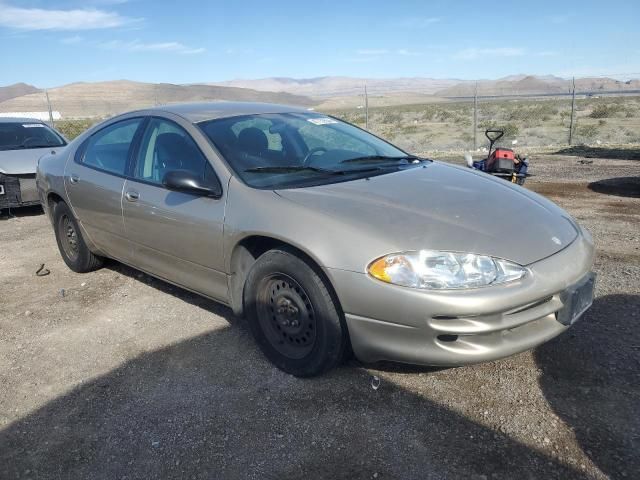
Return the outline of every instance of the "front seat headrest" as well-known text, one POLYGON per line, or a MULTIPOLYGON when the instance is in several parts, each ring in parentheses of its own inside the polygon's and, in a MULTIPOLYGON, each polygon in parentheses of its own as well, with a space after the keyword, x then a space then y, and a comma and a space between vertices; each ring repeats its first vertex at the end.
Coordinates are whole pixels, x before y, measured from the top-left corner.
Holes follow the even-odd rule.
POLYGON ((268 150, 268 140, 266 134, 258 128, 254 127, 249 127, 241 131, 238 137, 238 143, 241 149, 250 154, 259 156, 268 150))

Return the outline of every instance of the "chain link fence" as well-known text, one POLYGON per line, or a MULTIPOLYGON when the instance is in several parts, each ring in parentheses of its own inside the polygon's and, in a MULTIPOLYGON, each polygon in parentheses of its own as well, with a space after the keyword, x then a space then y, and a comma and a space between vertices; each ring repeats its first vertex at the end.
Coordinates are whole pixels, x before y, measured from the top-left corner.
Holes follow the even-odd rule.
MULTIPOLYGON (((482 150, 488 143, 484 135, 485 129, 498 129, 506 131, 499 144, 506 146, 516 145, 524 149, 555 148, 569 146, 569 132, 571 125, 572 97, 568 96, 547 97, 511 96, 507 98, 477 98, 477 125, 474 130, 474 99, 453 100, 426 104, 376 107, 369 107, 368 130, 411 152, 417 153, 482 150)), ((640 144, 640 94, 613 95, 604 92, 596 94, 576 94, 571 145, 607 145, 640 144)), ((363 107, 326 112, 363 127, 365 126, 365 113, 363 107)))

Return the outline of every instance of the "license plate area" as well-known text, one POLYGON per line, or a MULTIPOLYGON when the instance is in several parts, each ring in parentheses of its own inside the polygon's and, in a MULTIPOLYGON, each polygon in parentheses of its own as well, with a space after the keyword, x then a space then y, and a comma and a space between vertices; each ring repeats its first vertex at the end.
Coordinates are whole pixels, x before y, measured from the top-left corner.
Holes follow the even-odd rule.
POLYGON ((576 322, 581 316, 593 303, 595 282, 596 277, 595 273, 590 273, 577 284, 564 291, 560 296, 563 303, 563 308, 557 312, 556 317, 559 322, 568 326, 576 322))

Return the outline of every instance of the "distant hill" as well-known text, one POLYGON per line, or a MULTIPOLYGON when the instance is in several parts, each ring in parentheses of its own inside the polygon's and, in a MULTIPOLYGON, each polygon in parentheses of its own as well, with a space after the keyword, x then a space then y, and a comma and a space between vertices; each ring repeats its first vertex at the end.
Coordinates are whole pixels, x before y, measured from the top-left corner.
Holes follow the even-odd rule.
MULTIPOLYGON (((494 80, 481 80, 477 82, 478 88, 478 95, 483 96, 546 94, 569 93, 571 88, 571 81, 553 76, 533 76, 516 75, 494 80)), ((640 89, 640 80, 632 80, 625 82, 609 78, 581 78, 576 80, 576 90, 582 92, 614 91, 623 90, 635 90, 640 89)), ((464 84, 460 84, 435 92, 439 97, 468 97, 474 95, 475 82, 469 82, 464 84)))
POLYGON ((40 92, 40 89, 28 84, 22 83, 15 84, 3 87, 0 87, 0 102, 25 95, 40 92))
MULTIPOLYGON (((61 112, 63 117, 81 117, 104 116, 165 103, 208 101, 250 101, 280 103, 302 106, 312 106, 315 102, 307 97, 285 93, 264 92, 241 88, 206 85, 190 85, 156 84, 120 80, 94 83, 75 83, 50 89, 48 91, 53 109, 61 112)), ((42 93, 31 93, 0 102, 0 112, 20 111, 39 111, 47 108, 42 93)))
MULTIPOLYGON (((451 79, 411 78, 398 78, 380 79, 329 76, 304 79, 281 77, 248 80, 235 80, 213 84, 194 84, 188 85, 143 83, 124 80, 89 83, 76 83, 48 89, 53 110, 59 111, 63 117, 86 117, 107 116, 131 110, 167 103, 229 100, 279 103, 328 109, 339 108, 355 108, 362 105, 362 96, 365 84, 369 95, 369 106, 397 105, 446 101, 452 97, 473 97, 476 82, 451 79)), ((570 92, 570 80, 549 75, 537 76, 518 74, 494 80, 481 80, 477 82, 479 95, 484 96, 555 94, 570 92)), ((41 89, 21 83, 0 88, 0 112, 47 111, 46 100, 41 89)), ((640 90, 640 80, 636 79, 625 82, 609 78, 576 78, 576 87, 579 92, 599 92, 627 90, 640 90)))
POLYGON ((277 77, 258 79, 240 79, 216 83, 212 85, 246 88, 262 91, 284 92, 315 97, 332 97, 362 95, 365 84, 369 94, 383 94, 403 92, 410 92, 422 94, 433 94, 437 91, 465 82, 461 80, 449 79, 436 79, 415 77, 403 78, 390 78, 386 79, 329 76, 316 78, 300 79, 281 77, 277 77))

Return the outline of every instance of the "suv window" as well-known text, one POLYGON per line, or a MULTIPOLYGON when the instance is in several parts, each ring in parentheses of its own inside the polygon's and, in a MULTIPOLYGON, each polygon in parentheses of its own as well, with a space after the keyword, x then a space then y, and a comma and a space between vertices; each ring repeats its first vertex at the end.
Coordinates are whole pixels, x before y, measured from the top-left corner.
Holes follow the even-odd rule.
POLYGON ((168 120, 156 118, 152 118, 149 123, 144 133, 139 151, 134 174, 135 178, 149 182, 161 184, 166 172, 177 170, 185 170, 190 171, 204 179, 206 166, 209 165, 210 174, 215 176, 209 163, 201 152, 192 138, 183 128, 168 120))
POLYGON ((119 122, 111 125, 97 132, 89 138, 83 157, 82 163, 120 175, 124 175, 131 145, 137 130, 143 119, 137 118, 119 122))

